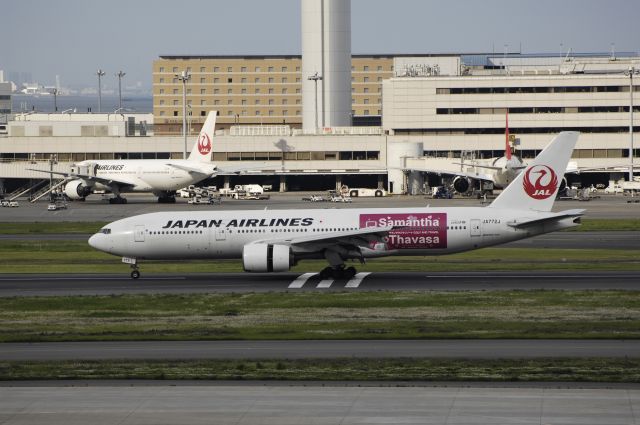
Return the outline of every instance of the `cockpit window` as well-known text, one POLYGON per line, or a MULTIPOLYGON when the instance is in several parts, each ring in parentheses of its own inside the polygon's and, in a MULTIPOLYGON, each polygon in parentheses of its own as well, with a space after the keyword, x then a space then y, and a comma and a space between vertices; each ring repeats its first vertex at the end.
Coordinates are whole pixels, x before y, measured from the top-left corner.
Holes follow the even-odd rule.
POLYGON ((107 228, 102 228, 100 231, 100 233, 105 234, 109 234, 111 233, 111 229, 107 228))

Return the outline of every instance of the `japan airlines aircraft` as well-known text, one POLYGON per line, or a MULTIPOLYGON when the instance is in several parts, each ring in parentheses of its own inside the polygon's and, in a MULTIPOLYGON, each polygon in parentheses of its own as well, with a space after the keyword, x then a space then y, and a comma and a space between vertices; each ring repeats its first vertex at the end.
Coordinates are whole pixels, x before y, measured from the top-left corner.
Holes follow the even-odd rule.
POLYGON ((131 278, 139 278, 138 261, 149 259, 171 260, 192 259, 241 259, 247 272, 284 272, 303 259, 326 259, 330 266, 322 270, 321 277, 349 278, 355 275, 355 267, 345 267, 345 261, 397 255, 437 255, 461 252, 509 242, 578 225, 584 210, 569 210, 555 213, 551 211, 559 184, 578 137, 578 132, 564 132, 559 134, 515 180, 488 207, 477 207, 340 209, 177 212, 160 212, 140 215, 116 221, 104 227, 89 239, 89 244, 96 249, 119 256, 132 267, 131 278))
POLYGON ((459 162, 453 163, 461 166, 461 171, 456 171, 432 169, 413 169, 416 171, 421 171, 441 175, 448 175, 453 176, 453 187, 456 192, 463 194, 473 189, 477 186, 476 182, 490 182, 494 188, 503 189, 507 187, 526 166, 520 158, 512 153, 512 149, 509 140, 508 111, 506 116, 505 137, 505 147, 504 156, 483 160, 476 160, 472 162, 459 162), (462 170, 466 165, 467 171, 462 170))
POLYGON ((53 172, 46 170, 34 170, 48 173, 62 175, 69 181, 65 184, 64 192, 71 200, 83 199, 95 190, 104 190, 112 192, 116 197, 110 199, 110 203, 126 203, 126 199, 120 196, 123 192, 152 192, 157 196, 159 202, 175 202, 175 191, 186 186, 197 183, 215 174, 217 170, 216 166, 211 163, 212 147, 217 111, 210 111, 188 159, 184 160, 167 159, 126 160, 88 160, 77 163, 71 173, 53 172))

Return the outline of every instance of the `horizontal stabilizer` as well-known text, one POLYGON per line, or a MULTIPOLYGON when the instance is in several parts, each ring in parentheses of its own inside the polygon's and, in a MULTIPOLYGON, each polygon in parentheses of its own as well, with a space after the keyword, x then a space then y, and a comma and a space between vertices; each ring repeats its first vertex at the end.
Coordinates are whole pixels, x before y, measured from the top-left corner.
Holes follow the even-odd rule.
POLYGON ((558 221, 562 219, 579 217, 583 215, 585 210, 583 209, 577 209, 573 210, 568 210, 560 212, 541 218, 529 219, 525 219, 521 221, 517 220, 510 222, 506 224, 511 227, 520 229, 535 225, 541 224, 549 222, 554 222, 558 221))

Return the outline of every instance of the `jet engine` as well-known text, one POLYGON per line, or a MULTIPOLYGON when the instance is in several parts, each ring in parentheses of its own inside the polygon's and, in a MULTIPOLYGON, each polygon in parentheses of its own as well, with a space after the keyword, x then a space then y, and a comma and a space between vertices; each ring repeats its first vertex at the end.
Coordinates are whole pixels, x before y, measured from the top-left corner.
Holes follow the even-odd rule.
POLYGON ((453 184, 453 186, 456 192, 462 194, 466 193, 468 191, 473 187, 471 179, 470 179, 466 177, 458 176, 454 179, 453 184))
POLYGON ((83 180, 72 180, 65 185, 64 192, 68 198, 72 200, 76 200, 83 199, 91 193, 91 187, 83 185, 83 180))
POLYGON ((243 267, 246 272, 281 272, 288 271, 292 264, 292 257, 290 251, 290 247, 285 245, 277 245, 257 243, 258 244, 248 244, 243 247, 243 267))

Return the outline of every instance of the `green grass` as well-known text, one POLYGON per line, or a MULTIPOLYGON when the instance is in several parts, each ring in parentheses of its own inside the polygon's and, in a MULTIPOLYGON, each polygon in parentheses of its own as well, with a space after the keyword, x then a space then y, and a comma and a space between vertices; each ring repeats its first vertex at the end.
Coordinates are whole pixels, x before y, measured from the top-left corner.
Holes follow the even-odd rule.
POLYGON ((640 383, 640 359, 580 358, 565 359, 501 360, 383 359, 278 360, 245 361, 241 360, 148 361, 75 361, 53 362, 0 362, 0 380, 81 379, 143 379, 240 380, 345 381, 407 381, 411 382, 448 381, 547 382, 583 382, 640 383))
POLYGON ((485 338, 560 338, 591 339, 640 338, 640 293, 633 291, 471 291, 449 292, 332 292, 160 295, 80 296, 0 298, 0 342, 142 340, 234 340, 373 339, 485 338))
POLYGON ((580 226, 575 227, 565 230, 574 232, 589 231, 640 231, 640 219, 597 219, 583 218, 580 226))
MULTIPOLYGON (((640 250, 587 249, 486 248, 465 253, 443 256, 413 257, 390 257, 372 260, 365 265, 357 265, 358 270, 374 272, 412 271, 430 272, 443 271, 505 271, 530 270, 534 268, 538 270, 640 270, 640 250)), ((128 274, 128 266, 122 264, 120 258, 94 250, 83 241, 31 240, 16 241, 0 241, 0 273, 117 273, 128 274)), ((238 272, 242 270, 241 260, 204 260, 196 261, 166 262, 162 261, 142 261, 140 266, 143 274, 162 273, 197 273, 238 272)), ((291 271, 298 272, 321 269, 327 265, 325 260, 303 261, 291 271)))

